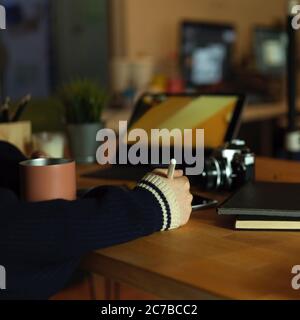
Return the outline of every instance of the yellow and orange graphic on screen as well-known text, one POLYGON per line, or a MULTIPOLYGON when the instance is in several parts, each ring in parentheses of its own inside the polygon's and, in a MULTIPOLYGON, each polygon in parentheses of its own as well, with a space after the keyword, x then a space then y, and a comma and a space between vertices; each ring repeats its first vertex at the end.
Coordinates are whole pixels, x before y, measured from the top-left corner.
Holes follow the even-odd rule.
MULTIPOLYGON (((129 130, 140 128, 143 129, 147 132, 149 137, 151 136, 151 129, 166 129, 171 130, 176 128, 181 130, 188 129, 204 129, 205 137, 205 147, 215 148, 220 146, 224 142, 224 138, 232 118, 237 101, 237 96, 202 96, 198 98, 184 97, 171 97, 164 102, 154 106, 143 115, 129 130)), ((193 142, 195 143, 196 140, 194 135, 193 142)))

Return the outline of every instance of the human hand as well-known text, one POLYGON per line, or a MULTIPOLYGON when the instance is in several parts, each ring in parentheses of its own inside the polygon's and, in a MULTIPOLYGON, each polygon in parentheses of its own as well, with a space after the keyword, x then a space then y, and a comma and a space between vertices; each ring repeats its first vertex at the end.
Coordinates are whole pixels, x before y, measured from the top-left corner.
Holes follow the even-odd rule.
POLYGON ((192 203, 193 197, 190 191, 190 186, 189 179, 183 175, 183 170, 176 170, 174 174, 174 178, 172 179, 167 178, 167 174, 168 170, 160 169, 155 169, 152 173, 161 177, 173 192, 177 200, 180 212, 180 225, 182 226, 188 223, 192 210, 192 203))

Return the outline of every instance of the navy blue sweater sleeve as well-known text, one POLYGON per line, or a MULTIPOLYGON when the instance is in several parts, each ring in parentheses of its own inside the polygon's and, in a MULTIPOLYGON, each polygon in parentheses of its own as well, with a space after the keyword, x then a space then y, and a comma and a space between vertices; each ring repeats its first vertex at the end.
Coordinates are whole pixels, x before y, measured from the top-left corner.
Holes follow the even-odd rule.
POLYGON ((86 198, 76 201, 57 200, 37 203, 27 203, 20 200, 18 196, 18 162, 26 159, 20 152, 10 145, 0 142, 0 265, 7 267, 8 287, 6 291, 0 290, 0 299, 25 298, 44 299, 55 293, 63 286, 77 266, 81 257, 90 251, 126 242, 152 233, 161 229, 163 222, 162 211, 158 202, 150 192, 138 188, 132 191, 115 187, 102 187, 94 189, 86 198))
POLYGON ((25 262, 52 263, 76 257, 80 257, 90 251, 129 241, 152 233, 160 230, 162 226, 162 216, 161 209, 157 201, 151 193, 140 189, 132 191, 114 187, 98 188, 102 196, 74 201, 57 200, 39 203, 27 203, 19 201, 12 192, 0 189, 0 261, 12 259, 25 262))

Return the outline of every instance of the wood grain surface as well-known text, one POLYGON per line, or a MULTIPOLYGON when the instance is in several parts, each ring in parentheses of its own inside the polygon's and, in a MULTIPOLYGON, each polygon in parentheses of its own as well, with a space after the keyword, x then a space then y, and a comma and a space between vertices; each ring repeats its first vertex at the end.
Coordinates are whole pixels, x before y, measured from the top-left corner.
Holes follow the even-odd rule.
MULTIPOLYGON (((220 298, 233 299, 300 299, 300 291, 293 290, 291 286, 292 275, 291 270, 294 265, 300 264, 300 233, 294 232, 234 231, 233 226, 233 218, 217 216, 215 208, 194 213, 188 225, 178 230, 155 234, 135 241, 94 252, 85 257, 82 263, 82 267, 89 271, 138 288, 157 295, 162 298, 179 299, 216 299, 220 298)), ((300 182, 300 164, 295 162, 281 161, 262 158, 257 160, 256 176, 258 180, 267 181, 300 182)), ((99 166, 80 166, 78 170, 78 185, 83 188, 97 185, 110 184, 124 184, 124 181, 95 180, 81 177, 82 173, 96 170, 99 166)), ((217 195, 209 194, 221 200, 225 199, 226 195, 217 195)), ((133 182, 127 182, 131 187, 133 182)))

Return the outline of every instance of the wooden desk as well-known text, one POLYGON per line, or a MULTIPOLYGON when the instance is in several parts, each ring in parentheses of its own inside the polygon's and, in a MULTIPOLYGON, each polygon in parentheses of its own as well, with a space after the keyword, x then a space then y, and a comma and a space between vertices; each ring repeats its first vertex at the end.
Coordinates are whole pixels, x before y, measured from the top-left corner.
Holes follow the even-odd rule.
MULTIPOLYGON (((233 217, 223 217, 217 216, 215 209, 210 209, 193 214, 190 222, 186 227, 173 231, 155 234, 126 244, 120 245, 91 253, 84 260, 82 265, 85 269, 104 276, 136 287, 164 298, 177 299, 210 299, 217 298, 240 299, 300 299, 300 291, 295 291, 291 288, 292 266, 300 264, 300 233, 294 232, 233 231, 233 217)), ((267 159, 257 159, 257 180, 295 182, 300 182, 300 164, 297 163, 267 159)), ((79 178, 79 185, 83 187, 112 182, 79 178)), ((79 167, 78 174, 89 171, 92 167, 79 167)))

